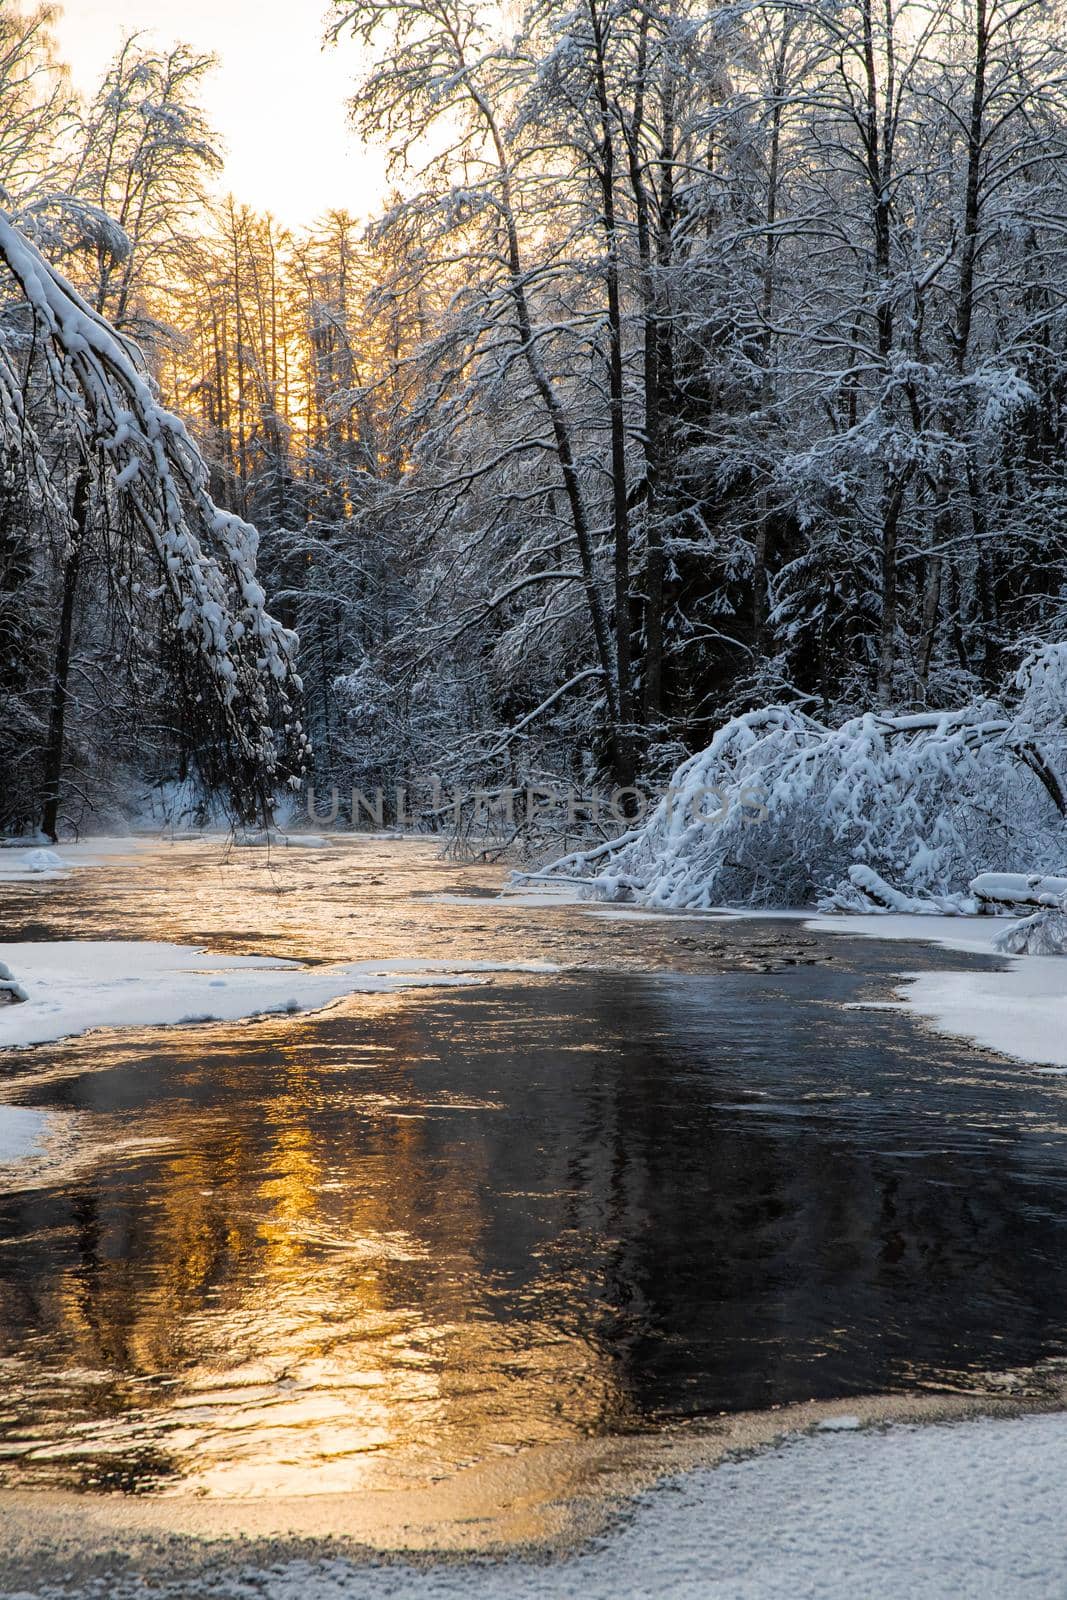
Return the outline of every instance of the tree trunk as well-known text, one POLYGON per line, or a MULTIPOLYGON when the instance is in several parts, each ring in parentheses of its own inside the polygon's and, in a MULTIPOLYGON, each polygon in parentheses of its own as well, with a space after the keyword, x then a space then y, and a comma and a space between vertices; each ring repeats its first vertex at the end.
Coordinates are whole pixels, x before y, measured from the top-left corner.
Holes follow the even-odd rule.
MULTIPOLYGON (((525 277, 512 196, 508 157, 504 139, 490 105, 469 79, 466 87, 482 117, 495 149, 501 183, 501 213, 507 241, 508 279, 521 351, 538 393, 548 415, 583 575, 583 583, 598 658, 603 672, 605 694, 611 726, 615 765, 619 765, 622 740, 617 662, 611 648, 609 627, 596 575, 593 538, 579 477, 567 418, 553 382, 543 367, 535 340, 532 314, 526 292, 525 277)), ((456 37, 457 57, 463 61, 462 47, 456 37)))
POLYGON ((619 786, 632 787, 636 768, 634 746, 634 706, 631 678, 630 530, 626 470, 626 431, 618 232, 615 205, 615 148, 606 76, 603 32, 595 0, 588 0, 595 50, 596 91, 600 125, 599 179, 602 205, 601 223, 605 234, 608 341, 608 371, 615 613, 615 671, 620 719, 615 744, 615 776, 619 786))
POLYGON ((647 723, 657 724, 663 716, 663 682, 664 598, 666 562, 663 533, 664 487, 668 474, 666 461, 667 437, 665 419, 671 374, 670 321, 663 313, 661 282, 671 264, 675 213, 674 177, 675 139, 673 85, 669 83, 664 96, 655 277, 649 262, 649 297, 645 331, 645 379, 647 458, 646 650, 644 684, 644 710, 647 723))
POLYGON ((877 703, 882 710, 890 708, 894 701, 896 670, 896 641, 898 617, 897 540, 899 518, 906 486, 901 483, 894 487, 883 502, 881 553, 882 601, 877 686, 877 703))
POLYGON ((919 650, 918 677, 924 691, 927 685, 934 647, 936 642, 942 584, 942 559, 938 555, 927 558, 924 588, 922 627, 919 650))
POLYGON ((71 542, 64 568, 59 626, 56 640, 47 742, 44 750, 41 830, 51 841, 56 841, 63 760, 73 622, 79 582, 82 555, 87 532, 90 500, 90 476, 88 466, 83 464, 78 471, 75 485, 71 542))
MULTIPOLYGON (((763 369, 761 385, 761 405, 766 429, 766 419, 775 398, 775 383, 771 368, 774 342, 771 325, 775 299, 777 238, 775 231, 778 215, 783 106, 785 97, 787 56, 793 21, 787 14, 783 21, 774 64, 774 94, 768 167, 763 276, 761 300, 763 369)), ((752 645, 754 661, 758 664, 764 653, 767 616, 767 588, 770 506, 770 494, 765 490, 760 497, 757 526, 753 544, 752 615, 752 645)))

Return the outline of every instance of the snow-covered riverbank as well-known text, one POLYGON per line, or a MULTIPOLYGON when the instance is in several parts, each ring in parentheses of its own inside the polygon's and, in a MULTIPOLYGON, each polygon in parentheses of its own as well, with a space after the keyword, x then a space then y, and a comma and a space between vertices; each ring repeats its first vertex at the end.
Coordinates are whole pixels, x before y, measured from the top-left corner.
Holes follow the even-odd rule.
MULTIPOLYGON (((620 1524, 583 1553, 546 1563, 532 1560, 409 1566, 310 1553, 299 1560, 285 1543, 242 1564, 231 1552, 179 1578, 154 1577, 150 1591, 161 1600, 427 1600, 689 1600, 875 1600, 906 1595, 913 1600, 972 1600, 976 1596, 1045 1600, 1063 1592, 1067 1545, 1062 1509, 1067 1463, 1067 1420, 1058 1414, 813 1435, 749 1458, 671 1478, 639 1498, 620 1524)), ((4 1600, 31 1595, 43 1600, 130 1600, 146 1592, 141 1576, 108 1574, 0 1590, 4 1600)), ((18 1559, 21 1529, 12 1528, 7 1561, 18 1559)), ((77 1550, 62 1552, 69 1574, 78 1572, 77 1550)))
MULTIPOLYGON (((1067 960, 1061 957, 999 956, 1004 966, 998 971, 943 971, 912 974, 898 991, 903 1006, 939 1031, 1042 1068, 1067 1069, 1067 960)), ((898 941, 928 940, 946 949, 974 954, 997 955, 992 943, 1008 924, 996 917, 934 917, 885 914, 806 917, 806 925, 818 931, 898 941)))

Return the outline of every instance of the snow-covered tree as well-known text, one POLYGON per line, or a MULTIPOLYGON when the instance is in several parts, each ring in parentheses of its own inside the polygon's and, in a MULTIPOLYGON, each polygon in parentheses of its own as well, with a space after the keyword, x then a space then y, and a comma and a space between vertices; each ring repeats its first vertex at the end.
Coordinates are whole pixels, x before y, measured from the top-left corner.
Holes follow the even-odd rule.
POLYGON ((175 710, 180 746, 206 787, 225 790, 239 815, 265 807, 272 784, 283 774, 274 733, 300 759, 302 742, 296 708, 295 639, 270 616, 255 568, 257 534, 249 525, 217 509, 207 493, 205 465, 182 423, 159 404, 135 347, 115 331, 8 220, 0 216, 0 257, 4 270, 4 337, 0 346, 0 422, 4 446, 28 505, 53 533, 61 560, 60 609, 42 759, 42 829, 54 837, 60 808, 72 648, 80 574, 95 548, 106 550, 109 599, 120 623, 140 641, 156 617, 165 629, 160 663, 175 710))

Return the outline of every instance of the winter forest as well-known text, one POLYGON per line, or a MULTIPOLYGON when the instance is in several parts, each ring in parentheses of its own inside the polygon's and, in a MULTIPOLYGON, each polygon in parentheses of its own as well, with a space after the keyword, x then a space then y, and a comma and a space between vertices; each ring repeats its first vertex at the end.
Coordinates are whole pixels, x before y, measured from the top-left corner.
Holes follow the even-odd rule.
POLYGON ((1067 0, 0 0, 0 1600, 941 1600, 1067 1597, 1067 0))
POLYGON ((522 811, 503 841, 647 899, 887 905, 960 894, 979 869, 1057 871, 1067 802, 1067 39, 1061 7, 1038 0, 755 0, 707 7, 678 0, 583 0, 518 7, 453 0, 339 0, 323 46, 351 57, 354 129, 389 157, 387 194, 369 219, 337 208, 301 234, 209 190, 222 157, 200 101, 211 58, 129 37, 91 98, 74 94, 55 51, 50 10, 5 3, 0 10, 0 429, 0 829, 55 838, 100 830, 140 808, 261 823, 283 794, 385 791, 434 777, 457 792, 555 785, 633 789, 618 823, 563 842, 543 839, 522 811), (680 784, 760 785, 769 820, 758 829, 741 807, 685 845, 665 803, 637 825, 680 766, 680 784))

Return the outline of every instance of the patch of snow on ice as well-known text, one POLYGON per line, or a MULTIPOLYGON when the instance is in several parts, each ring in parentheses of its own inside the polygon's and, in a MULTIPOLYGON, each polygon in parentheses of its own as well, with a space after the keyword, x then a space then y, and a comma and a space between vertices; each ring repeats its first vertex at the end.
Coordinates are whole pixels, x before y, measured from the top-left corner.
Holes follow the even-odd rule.
POLYGON ((477 984, 488 973, 511 971, 542 973, 558 970, 546 962, 496 963, 457 960, 367 961, 306 969, 294 962, 275 958, 222 956, 198 948, 155 942, 93 941, 45 941, 0 945, 0 958, 15 971, 29 997, 26 1003, 0 1008, 0 1049, 35 1045, 100 1028, 176 1025, 202 1020, 232 1021, 267 1014, 318 1009, 350 993, 391 992, 405 988, 477 984))
POLYGON ((9 849, 0 850, 0 882, 17 882, 21 880, 34 878, 51 880, 67 876, 68 864, 55 850, 42 848, 26 849, 9 849))
POLYGON ((0 1165, 17 1162, 37 1153, 40 1149, 49 1120, 46 1113, 37 1109, 0 1104, 0 1165))
POLYGON ((1061 957, 1017 957, 1008 971, 1000 973, 976 972, 921 973, 912 977, 903 997, 907 1008, 942 1032, 964 1038, 982 1047, 1029 1063, 1067 1067, 1067 970, 1061 957))
POLYGON ((140 854, 158 844, 157 840, 111 837, 103 837, 78 843, 62 844, 60 851, 39 845, 36 838, 24 844, 21 840, 0 840, 0 882, 51 881, 67 876, 71 870, 109 865, 113 862, 140 854))
MULTIPOLYGON (((909 975, 906 987, 899 991, 904 1007, 941 1032, 962 1038, 979 1046, 1031 1064, 1067 1067, 1067 968, 1062 957, 1005 956, 1006 970, 971 972, 927 972, 909 975)), ((813 917, 806 925, 818 931, 894 940, 927 940, 956 951, 998 955, 998 940, 1005 928, 1004 920, 993 917, 924 917, 893 915, 813 917)))

